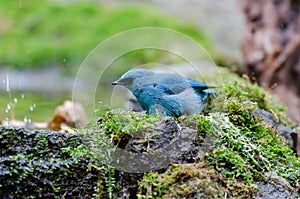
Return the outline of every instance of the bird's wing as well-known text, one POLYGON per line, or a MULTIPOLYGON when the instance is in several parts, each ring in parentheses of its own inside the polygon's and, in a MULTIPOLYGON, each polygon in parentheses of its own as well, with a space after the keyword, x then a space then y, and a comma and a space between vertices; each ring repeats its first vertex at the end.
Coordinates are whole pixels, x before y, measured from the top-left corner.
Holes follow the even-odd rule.
POLYGON ((157 82, 170 90, 175 94, 178 94, 185 91, 185 90, 190 88, 191 86, 196 92, 200 93, 204 92, 202 91, 209 88, 216 88, 212 86, 208 86, 207 84, 188 78, 186 78, 180 75, 174 74, 156 74, 155 78, 153 79, 157 82))
POLYGON ((181 110, 180 105, 177 98, 176 98, 174 93, 168 88, 162 84, 158 83, 153 83, 149 84, 145 84, 136 92, 137 98, 144 109, 150 114, 157 114, 171 116, 179 117, 181 114, 181 110))
POLYGON ((182 92, 189 87, 190 87, 189 83, 185 80, 187 79, 179 75, 173 74, 157 74, 156 78, 155 78, 157 83, 167 88, 175 94, 181 93, 182 92))
POLYGON ((161 100, 157 101, 156 103, 151 106, 148 112, 150 114, 155 114, 164 115, 168 116, 177 117, 181 116, 181 108, 179 102, 174 98, 169 98, 164 96, 161 100))
POLYGON ((211 88, 216 88, 213 86, 208 86, 207 84, 191 79, 187 78, 186 80, 188 81, 192 88, 199 92, 201 92, 206 89, 211 88))

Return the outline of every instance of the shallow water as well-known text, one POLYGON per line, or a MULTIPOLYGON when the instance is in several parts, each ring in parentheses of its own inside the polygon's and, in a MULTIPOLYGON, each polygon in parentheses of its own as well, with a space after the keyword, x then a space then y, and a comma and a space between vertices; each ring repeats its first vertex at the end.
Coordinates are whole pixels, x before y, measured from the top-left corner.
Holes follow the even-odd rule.
MULTIPOLYGON (((63 75, 58 68, 49 67, 41 70, 22 70, 0 69, 0 121, 6 118, 32 122, 45 122, 50 120, 53 116, 56 107, 61 104, 66 100, 72 100, 72 92, 75 77, 63 75)), ((111 88, 102 86, 100 92, 95 93, 97 101, 102 101, 106 104, 111 100, 107 100, 107 96, 111 95, 111 88)), ((93 110, 89 110, 91 106, 86 105, 87 111, 89 112, 93 112, 93 110)), ((83 83, 83 91, 87 85, 84 81, 83 83)), ((81 101, 84 105, 85 101, 81 101)))

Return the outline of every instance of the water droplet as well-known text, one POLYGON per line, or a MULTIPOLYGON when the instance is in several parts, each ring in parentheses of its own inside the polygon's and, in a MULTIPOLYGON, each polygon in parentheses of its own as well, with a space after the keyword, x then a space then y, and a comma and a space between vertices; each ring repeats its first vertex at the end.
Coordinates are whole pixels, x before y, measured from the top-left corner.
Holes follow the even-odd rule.
POLYGON ((7 110, 10 110, 11 108, 10 104, 8 102, 7 106, 7 110))
POLYGON ((36 108, 36 104, 33 104, 33 107, 36 108))
POLYGON ((25 116, 23 120, 26 124, 28 121, 27 116, 26 118, 25 116))
POLYGON ((21 95, 22 101, 24 98, 24 94, 21 95))
POLYGON ((9 92, 10 92, 9 79, 9 75, 7 73, 6 80, 6 91, 9 92))
POLYGON ((8 113, 8 110, 6 108, 5 112, 8 113))
POLYGON ((6 82, 4 79, 3 81, 2 81, 4 85, 6 82))
POLYGON ((11 124, 11 122, 9 118, 5 117, 4 120, 9 127, 11 124))
POLYGON ((17 103, 18 102, 17 98, 14 98, 14 102, 17 103))
POLYGON ((32 110, 34 109, 32 105, 30 105, 30 111, 34 111, 32 110))
POLYGON ((65 63, 67 61, 64 57, 63 62, 65 63))
POLYGON ((31 119, 29 117, 28 119, 28 123, 31 123, 31 119))

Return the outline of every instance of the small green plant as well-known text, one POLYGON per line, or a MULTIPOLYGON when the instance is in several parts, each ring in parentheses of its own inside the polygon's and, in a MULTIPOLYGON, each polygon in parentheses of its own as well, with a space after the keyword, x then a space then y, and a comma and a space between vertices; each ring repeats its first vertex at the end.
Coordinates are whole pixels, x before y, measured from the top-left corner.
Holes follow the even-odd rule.
MULTIPOLYGON (((134 112, 130 110, 123 110, 119 109, 115 110, 108 109, 103 115, 100 115, 98 123, 92 124, 87 128, 77 133, 79 133, 88 148, 91 159, 92 168, 93 167, 100 171, 99 181, 98 181, 96 198, 113 198, 113 193, 117 192, 121 187, 121 180, 117 181, 117 176, 118 172, 115 168, 111 166, 111 162, 116 148, 121 139, 127 136, 131 136, 131 133, 134 133, 138 131, 149 129, 153 123, 159 121, 162 117, 147 115, 144 113, 140 113, 134 112)), ((101 113, 104 111, 99 109, 96 113, 101 113)))
POLYGON ((293 126, 287 116, 285 106, 270 94, 261 88, 256 84, 252 84, 246 80, 238 80, 240 81, 226 83, 219 95, 213 100, 213 104, 210 110, 211 113, 206 117, 209 121, 211 129, 207 132, 220 136, 215 142, 217 147, 210 153, 206 156, 206 160, 215 166, 219 170, 224 172, 228 178, 240 178, 249 183, 253 183, 254 179, 262 179, 264 172, 273 171, 285 178, 295 185, 299 183, 300 171, 300 161, 293 152, 283 141, 275 127, 268 125, 259 120, 254 118, 253 113, 257 108, 262 109, 273 113, 280 123, 291 126, 293 126), (287 169, 289 167, 294 169, 287 169))

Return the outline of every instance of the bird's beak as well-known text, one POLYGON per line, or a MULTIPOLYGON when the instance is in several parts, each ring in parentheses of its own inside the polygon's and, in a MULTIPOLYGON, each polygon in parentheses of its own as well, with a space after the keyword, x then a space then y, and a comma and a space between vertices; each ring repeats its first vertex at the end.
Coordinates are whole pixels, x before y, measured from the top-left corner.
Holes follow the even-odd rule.
POLYGON ((119 80, 112 82, 112 85, 122 85, 124 84, 120 81, 119 80))
POLYGON ((112 85, 121 85, 125 86, 131 84, 133 80, 132 78, 120 78, 119 80, 112 82, 112 85))

